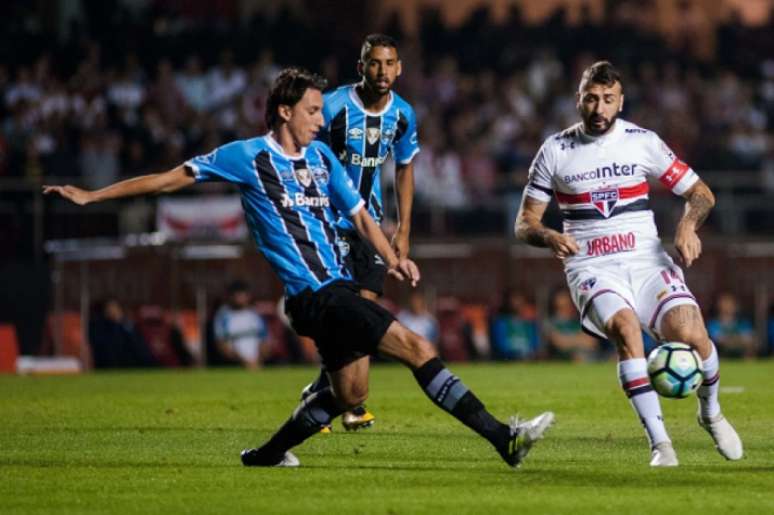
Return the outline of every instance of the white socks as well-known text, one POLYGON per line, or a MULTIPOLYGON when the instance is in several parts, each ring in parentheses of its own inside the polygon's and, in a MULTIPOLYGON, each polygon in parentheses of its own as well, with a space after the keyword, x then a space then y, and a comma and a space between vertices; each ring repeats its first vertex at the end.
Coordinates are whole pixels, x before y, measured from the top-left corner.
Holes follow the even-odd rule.
POLYGON ((618 374, 621 385, 645 428, 651 447, 663 442, 670 442, 664 425, 661 408, 657 394, 652 388, 647 372, 646 358, 634 358, 618 362, 618 374))
POLYGON ((719 379, 719 359, 713 342, 711 353, 707 359, 703 361, 703 381, 697 392, 697 396, 699 401, 699 412, 702 418, 706 419, 714 417, 720 413, 720 406, 718 401, 719 379))

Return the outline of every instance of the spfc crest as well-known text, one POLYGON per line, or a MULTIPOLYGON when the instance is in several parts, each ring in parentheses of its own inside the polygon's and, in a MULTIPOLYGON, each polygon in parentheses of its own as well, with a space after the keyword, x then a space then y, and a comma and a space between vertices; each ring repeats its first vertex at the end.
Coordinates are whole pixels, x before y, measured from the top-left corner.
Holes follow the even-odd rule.
POLYGON ((591 202, 598 211, 606 218, 610 216, 619 199, 619 192, 617 188, 607 189, 591 192, 591 202))
POLYGON ((305 168, 299 168, 294 170, 295 176, 297 180, 300 184, 306 188, 310 186, 312 182, 312 175, 309 169, 305 168))
POLYGON ((373 128, 369 127, 366 131, 367 142, 372 145, 376 144, 380 140, 381 130, 378 128, 373 128))

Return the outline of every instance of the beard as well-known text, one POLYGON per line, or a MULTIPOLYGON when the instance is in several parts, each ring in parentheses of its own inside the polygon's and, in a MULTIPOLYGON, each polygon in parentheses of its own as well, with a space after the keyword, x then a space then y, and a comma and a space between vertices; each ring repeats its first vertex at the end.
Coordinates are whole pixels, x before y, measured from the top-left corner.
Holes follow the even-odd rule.
POLYGON ((613 125, 618 117, 618 113, 615 113, 609 120, 603 116, 593 114, 583 119, 584 124, 584 128, 588 135, 599 136, 605 134, 613 125), (600 121, 605 123, 599 123, 600 121))

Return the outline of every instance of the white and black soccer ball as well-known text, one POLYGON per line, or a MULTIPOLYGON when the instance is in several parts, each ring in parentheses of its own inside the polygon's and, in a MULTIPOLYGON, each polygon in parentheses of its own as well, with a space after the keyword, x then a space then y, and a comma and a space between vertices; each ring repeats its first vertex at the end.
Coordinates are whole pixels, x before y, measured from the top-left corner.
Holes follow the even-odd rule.
POLYGON ((652 350, 647 359, 647 367, 651 383, 656 392, 662 396, 670 398, 685 398, 696 390, 702 382, 702 361, 698 353, 687 344, 675 342, 667 342, 652 350))

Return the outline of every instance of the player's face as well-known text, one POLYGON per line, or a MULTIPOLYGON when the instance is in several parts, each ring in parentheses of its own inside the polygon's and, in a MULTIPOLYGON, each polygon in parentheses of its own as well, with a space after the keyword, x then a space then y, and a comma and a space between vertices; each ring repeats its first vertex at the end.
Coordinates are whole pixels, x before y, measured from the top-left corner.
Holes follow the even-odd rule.
POLYGON ((368 87, 380 95, 384 95, 388 93, 392 87, 396 79, 401 74, 401 63, 398 57, 397 50, 391 47, 375 46, 369 52, 365 60, 358 63, 358 70, 363 77, 364 81, 368 87))
POLYGON ((289 109, 289 116, 286 118, 289 131, 296 142, 301 146, 306 146, 314 140, 324 123, 322 112, 323 102, 322 93, 316 89, 308 88, 301 99, 293 107, 289 109))
POLYGON ((586 132, 593 135, 600 135, 606 133, 613 124, 623 106, 623 96, 621 82, 617 82, 610 86, 602 84, 590 83, 584 86, 577 94, 577 107, 583 121, 586 132))

